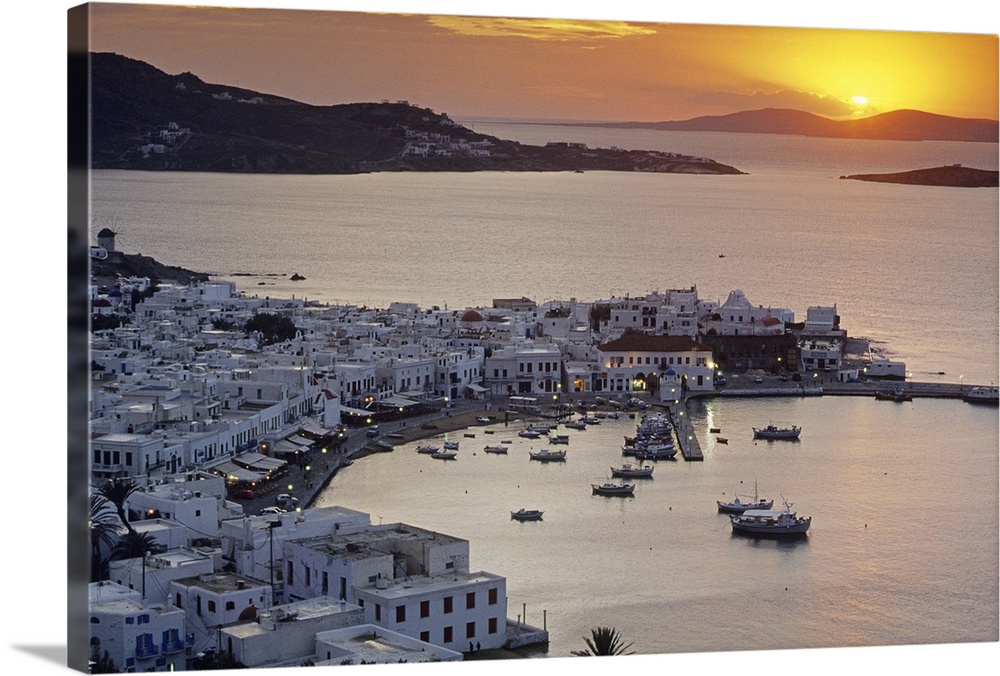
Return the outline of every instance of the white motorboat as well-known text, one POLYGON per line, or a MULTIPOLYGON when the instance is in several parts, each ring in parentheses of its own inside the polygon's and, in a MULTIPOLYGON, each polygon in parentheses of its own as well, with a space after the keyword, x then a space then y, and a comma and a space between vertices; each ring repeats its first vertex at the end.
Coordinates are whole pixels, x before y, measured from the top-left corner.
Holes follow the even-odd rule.
POLYGON ((969 403, 976 403, 996 405, 1000 402, 1000 389, 996 386, 977 386, 969 389, 963 396, 963 400, 969 403))
POLYGON ((508 448, 503 445, 488 445, 484 447, 484 453, 499 454, 508 454, 508 448))
POLYGON ((426 445, 420 445, 416 447, 417 453, 425 454, 429 454, 437 452, 440 448, 436 446, 426 445))
POLYGON ((654 468, 653 466, 637 466, 626 463, 619 467, 614 467, 610 468, 613 477, 634 478, 651 478, 654 468))
POLYGON ((520 521, 537 521, 542 519, 543 511, 539 510, 530 510, 522 507, 519 510, 510 512, 511 518, 520 521))

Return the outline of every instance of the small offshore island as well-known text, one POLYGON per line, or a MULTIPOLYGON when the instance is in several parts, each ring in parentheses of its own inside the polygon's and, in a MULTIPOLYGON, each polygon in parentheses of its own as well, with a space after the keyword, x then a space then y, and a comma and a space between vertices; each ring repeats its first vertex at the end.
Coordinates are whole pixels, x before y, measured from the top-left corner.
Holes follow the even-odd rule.
POLYGON ((959 164, 902 172, 879 174, 856 174, 839 177, 843 179, 850 179, 863 181, 947 187, 964 187, 968 188, 983 187, 998 187, 1000 183, 998 176, 999 172, 995 170, 986 170, 964 167, 959 164))

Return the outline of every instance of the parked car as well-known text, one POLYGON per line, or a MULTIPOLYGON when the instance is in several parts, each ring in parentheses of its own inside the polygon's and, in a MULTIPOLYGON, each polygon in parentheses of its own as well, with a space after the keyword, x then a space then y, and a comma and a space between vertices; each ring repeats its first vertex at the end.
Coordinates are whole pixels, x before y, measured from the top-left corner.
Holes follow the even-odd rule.
POLYGON ((281 514, 286 513, 286 510, 276 507, 266 507, 261 510, 260 513, 261 516, 272 514, 281 514))
POLYGON ((252 490, 246 489, 241 489, 232 492, 231 496, 236 499, 241 499, 246 500, 253 499, 255 496, 252 490))
POLYGON ((714 379, 714 381, 715 385, 720 386, 724 386, 728 383, 727 382, 726 378, 723 376, 719 376, 714 379))
POLYGON ((377 437, 379 434, 378 426, 373 424, 366 432, 367 437, 377 437))
POLYGON ((753 379, 755 383, 763 383, 763 377, 759 375, 755 375, 753 379))
POLYGON ((298 498, 294 497, 289 494, 279 494, 275 499, 276 505, 286 510, 295 509, 299 502, 298 498))

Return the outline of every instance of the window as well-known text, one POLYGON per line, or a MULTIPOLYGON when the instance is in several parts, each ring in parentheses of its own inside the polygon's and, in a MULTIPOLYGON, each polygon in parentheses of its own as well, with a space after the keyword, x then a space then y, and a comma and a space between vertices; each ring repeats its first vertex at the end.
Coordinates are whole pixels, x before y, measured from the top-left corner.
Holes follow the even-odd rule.
POLYGON ((428 631, 422 631, 420 634, 420 639, 422 642, 429 643, 430 641, 430 632, 428 631))
POLYGON ((290 586, 294 584, 294 571, 293 564, 290 560, 287 564, 287 584, 290 586))
POLYGON ((471 622, 468 622, 466 626, 466 638, 474 638, 476 634, 475 629, 475 621, 471 622))
POLYGON ((476 595, 475 592, 470 592, 466 594, 466 608, 471 609, 475 608, 476 595))
POLYGON ((447 644, 453 642, 453 627, 448 626, 443 628, 443 642, 447 644))
POLYGON ((406 618, 406 605, 401 605, 396 607, 396 622, 399 623, 405 622, 406 618))
POLYGON ((453 612, 453 597, 448 596, 443 598, 443 612, 446 614, 453 612))
POLYGON ((498 599, 498 592, 497 588, 490 588, 488 591, 488 604, 493 605, 497 603, 498 599))
POLYGON ((381 608, 380 604, 376 604, 375 607, 375 620, 377 621, 381 621, 381 608))
POLYGON ((429 617, 430 613, 430 600, 425 600, 420 603, 420 617, 423 618, 429 617))
POLYGON ((209 600, 207 603, 207 607, 209 612, 215 612, 216 610, 216 604, 214 600, 209 600))
POLYGON ((488 619, 488 634, 496 634, 498 626, 498 621, 496 617, 488 619))
POLYGON ((235 608, 235 602, 231 601, 227 601, 225 605, 225 608, 227 611, 236 609, 235 608))
POLYGON ((182 597, 180 593, 176 593, 175 596, 175 604, 174 604, 178 609, 183 608, 182 601, 182 597))

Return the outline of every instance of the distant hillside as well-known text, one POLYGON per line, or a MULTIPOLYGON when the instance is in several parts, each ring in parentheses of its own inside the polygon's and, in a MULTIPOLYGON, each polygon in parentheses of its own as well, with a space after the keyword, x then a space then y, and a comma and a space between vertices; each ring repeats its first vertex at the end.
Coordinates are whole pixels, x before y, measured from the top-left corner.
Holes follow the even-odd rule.
POLYGON ((230 86, 206 83, 191 73, 169 75, 143 62, 107 52, 89 54, 91 70, 91 164, 94 168, 307 174, 388 171, 576 171, 591 170, 718 174, 741 174, 740 170, 708 159, 663 152, 588 148, 582 144, 567 143, 532 146, 473 132, 442 114, 404 102, 360 103, 329 106, 314 106, 279 97, 230 86))
POLYGON ((951 165, 942 167, 923 169, 904 172, 881 174, 861 174, 842 176, 841 178, 865 181, 949 187, 998 187, 1000 172, 992 170, 983 170, 965 167, 958 165, 951 165))
POLYGON ((837 121, 801 111, 785 109, 763 109, 720 116, 699 117, 684 121, 609 123, 591 125, 619 128, 643 128, 676 131, 700 131, 743 133, 783 134, 817 137, 881 140, 930 140, 998 142, 998 120, 956 118, 912 110, 901 110, 855 120, 837 121))

